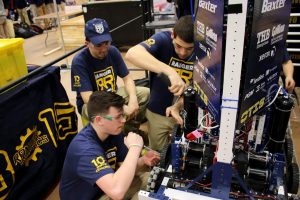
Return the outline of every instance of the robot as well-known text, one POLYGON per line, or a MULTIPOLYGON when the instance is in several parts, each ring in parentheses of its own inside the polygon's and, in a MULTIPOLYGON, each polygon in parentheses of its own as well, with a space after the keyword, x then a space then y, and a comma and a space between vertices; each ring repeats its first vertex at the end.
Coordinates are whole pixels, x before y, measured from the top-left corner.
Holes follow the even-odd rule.
POLYGON ((294 98, 278 85, 280 62, 279 55, 283 53, 288 24, 290 2, 282 0, 273 1, 269 0, 245 1, 241 0, 217 1, 199 0, 195 22, 196 58, 194 69, 193 85, 188 87, 183 95, 184 101, 184 107, 181 114, 184 120, 184 127, 175 126, 172 133, 171 142, 161 152, 161 164, 153 168, 148 182, 147 191, 140 191, 138 199, 265 199, 298 199, 299 175, 298 165, 293 158, 294 154, 289 125, 289 118, 294 102, 294 98))

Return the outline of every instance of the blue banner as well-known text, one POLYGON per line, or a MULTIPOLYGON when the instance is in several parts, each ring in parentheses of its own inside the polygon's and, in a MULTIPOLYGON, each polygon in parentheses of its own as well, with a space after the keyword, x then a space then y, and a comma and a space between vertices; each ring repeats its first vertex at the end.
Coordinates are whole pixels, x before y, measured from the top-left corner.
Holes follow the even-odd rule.
POLYGON ((279 74, 282 67, 283 56, 288 28, 291 5, 291 1, 281 0, 256 0, 254 3, 253 17, 252 22, 252 27, 247 27, 247 32, 252 33, 245 37, 245 44, 249 47, 244 54, 246 57, 246 61, 244 65, 241 80, 245 84, 241 85, 240 112, 238 118, 238 129, 254 115, 267 106, 274 96, 277 91, 276 88, 270 91, 271 86, 278 83, 279 74), (250 36, 250 42, 248 39, 250 36))
POLYGON ((219 0, 211 0, 207 1, 203 0, 199 0, 194 26, 196 62, 195 61, 193 74, 194 86, 198 94, 197 97, 197 102, 200 107, 207 109, 219 125, 220 118, 221 89, 222 79, 222 66, 223 24, 224 6, 224 2, 219 0))
POLYGON ((0 199, 16 199, 21 200, 44 199, 48 192, 59 179, 64 159, 68 145, 77 132, 77 118, 74 106, 70 104, 66 93, 60 82, 60 75, 59 68, 53 67, 49 67, 40 74, 20 84, 4 93, 0 94, 0 174, 0 199))

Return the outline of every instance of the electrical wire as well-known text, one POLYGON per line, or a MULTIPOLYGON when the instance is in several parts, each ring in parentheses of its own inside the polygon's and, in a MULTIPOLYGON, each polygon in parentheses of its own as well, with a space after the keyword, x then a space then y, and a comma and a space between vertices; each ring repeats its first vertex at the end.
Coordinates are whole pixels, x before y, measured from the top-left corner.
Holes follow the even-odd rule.
POLYGON ((207 114, 202 117, 201 116, 200 123, 201 124, 199 124, 201 128, 206 128, 204 129, 210 130, 216 128, 217 128, 220 126, 218 125, 212 127, 204 126, 203 123, 204 118, 209 114, 207 112, 207 114))
MULTIPOLYGON (((275 97, 273 99, 266 107, 268 107, 273 104, 278 96, 280 91, 281 91, 282 87, 281 85, 278 89, 278 91, 276 93, 275 97)), ((273 85, 269 88, 268 92, 268 96, 270 96, 270 92, 273 86, 274 88, 274 85, 273 85)))

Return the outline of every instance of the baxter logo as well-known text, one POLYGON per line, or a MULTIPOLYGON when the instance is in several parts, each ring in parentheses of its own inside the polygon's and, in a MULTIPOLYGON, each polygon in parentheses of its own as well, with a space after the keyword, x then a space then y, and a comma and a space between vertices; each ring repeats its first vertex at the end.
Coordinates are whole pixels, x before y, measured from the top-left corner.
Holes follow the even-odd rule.
POLYGON ((263 2, 262 9, 261 13, 264 13, 274 10, 284 7, 285 5, 286 0, 281 0, 271 1, 271 2, 268 0, 264 0, 263 2))

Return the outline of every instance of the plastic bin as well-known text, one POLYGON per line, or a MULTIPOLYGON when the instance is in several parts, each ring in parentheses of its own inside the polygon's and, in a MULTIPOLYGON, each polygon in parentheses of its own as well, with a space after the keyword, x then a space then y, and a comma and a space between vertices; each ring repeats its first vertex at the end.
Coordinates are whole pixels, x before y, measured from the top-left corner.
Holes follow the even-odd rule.
POLYGON ((0 39, 0 87, 2 87, 11 82, 28 73, 24 54, 23 47, 24 39, 20 38, 15 38, 11 39, 0 39))

